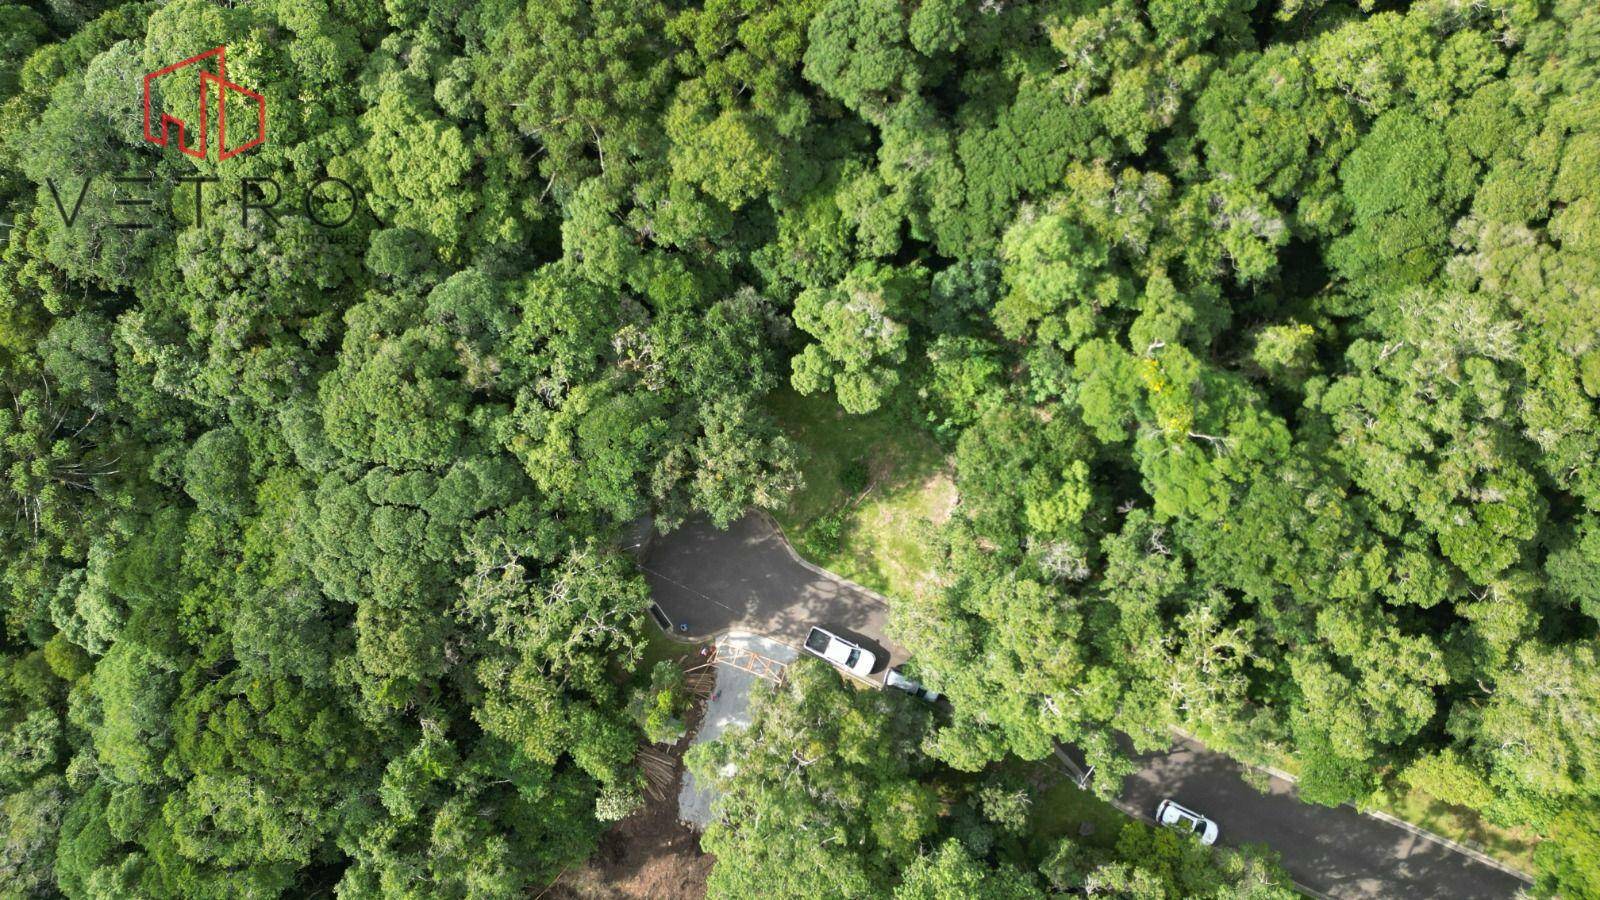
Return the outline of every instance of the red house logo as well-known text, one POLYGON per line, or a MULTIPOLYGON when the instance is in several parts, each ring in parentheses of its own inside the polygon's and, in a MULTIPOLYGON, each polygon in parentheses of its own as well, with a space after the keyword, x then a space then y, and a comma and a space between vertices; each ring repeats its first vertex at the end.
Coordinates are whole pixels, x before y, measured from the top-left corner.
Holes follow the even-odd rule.
POLYGON ((228 159, 264 143, 266 139, 266 105, 264 96, 226 80, 225 47, 219 47, 150 73, 143 77, 144 139, 161 146, 168 145, 171 128, 175 125, 177 145, 182 152, 199 159, 207 158, 208 149, 209 99, 214 85, 216 95, 215 112, 219 161, 228 159), (164 112, 159 117, 159 134, 152 131, 152 84, 156 79, 186 68, 199 65, 207 59, 214 59, 216 72, 199 70, 198 141, 193 147, 186 142, 186 122, 164 112), (231 150, 227 143, 227 99, 230 92, 241 94, 255 102, 257 126, 255 137, 231 150))

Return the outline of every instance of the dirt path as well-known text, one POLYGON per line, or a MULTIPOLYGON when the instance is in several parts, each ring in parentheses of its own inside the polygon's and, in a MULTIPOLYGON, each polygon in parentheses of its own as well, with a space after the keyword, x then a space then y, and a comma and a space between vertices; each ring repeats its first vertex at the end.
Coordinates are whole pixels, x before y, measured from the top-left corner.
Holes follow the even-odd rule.
MULTIPOLYGON (((678 780, 662 800, 650 800, 644 810, 619 822, 601 837, 597 849, 581 867, 568 870, 537 900, 700 900, 706 896, 706 880, 716 858, 700 850, 698 833, 679 821, 679 808, 676 784, 688 778, 682 760, 691 740, 687 736, 670 750, 677 763, 678 780)), ((706 708, 703 702, 690 712, 688 734, 694 734, 706 708)))

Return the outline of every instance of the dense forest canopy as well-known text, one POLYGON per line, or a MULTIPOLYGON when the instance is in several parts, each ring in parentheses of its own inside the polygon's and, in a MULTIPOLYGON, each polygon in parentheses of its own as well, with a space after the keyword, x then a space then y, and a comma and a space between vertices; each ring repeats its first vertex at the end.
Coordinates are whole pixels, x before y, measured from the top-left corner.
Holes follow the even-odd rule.
MULTIPOLYGON (((1600 7, 1585 0, 703 0, 255 0, 16 0, 0 3, 0 485, 10 515, 0 516, 0 895, 510 897, 546 884, 642 802, 635 753, 662 728, 641 711, 667 688, 641 664, 649 591, 616 537, 640 515, 662 526, 780 506, 798 482, 797 452, 766 401, 779 388, 832 396, 848 415, 894 408, 927 424, 953 456, 961 505, 938 539, 941 592, 896 600, 892 627, 948 713, 846 691, 809 666, 699 766, 745 760, 724 786, 730 818, 707 833, 717 896, 1016 897, 1085 887, 1130 896, 1280 896, 1268 859, 1208 856, 1169 837, 1132 829, 1114 851, 1032 847, 1009 833, 1018 800, 995 766, 1044 757, 1058 739, 1084 747, 1106 791, 1130 768, 1115 733, 1148 750, 1182 724, 1237 755, 1292 753, 1306 798, 1333 805, 1400 783, 1540 834, 1540 891, 1600 897, 1600 7), (267 141, 232 159, 196 159, 141 134, 142 76, 223 45, 229 80, 264 96, 267 141), (796 782, 784 767, 826 746, 845 751, 796 782)), ((159 109, 193 107, 194 78, 158 82, 159 109)))

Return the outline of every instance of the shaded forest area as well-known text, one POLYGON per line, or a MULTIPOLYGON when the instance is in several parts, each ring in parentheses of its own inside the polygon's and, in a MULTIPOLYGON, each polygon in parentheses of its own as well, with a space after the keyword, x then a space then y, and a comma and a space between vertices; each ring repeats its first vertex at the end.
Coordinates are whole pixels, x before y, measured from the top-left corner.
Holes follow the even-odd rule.
MULTIPOLYGON (((706 833, 712 896, 1010 898, 1078 890, 1141 897, 1284 897, 1287 881, 1264 853, 1216 853, 1131 821, 1114 840, 1027 840, 1028 792, 1003 773, 1066 739, 1086 749, 1104 791, 1128 768, 1111 733, 1151 749, 1182 724, 1236 755, 1292 755, 1306 799, 1333 804, 1406 788, 1545 837, 1536 854, 1541 895, 1600 897, 1600 7, 1584 0, 703 0, 254 0, 0 2, 0 543, 0 894, 9 897, 511 897, 541 890, 644 802, 637 753, 681 734, 682 683, 646 658, 648 590, 615 538, 640 514, 673 524, 783 507, 803 468, 770 403, 784 385, 853 415, 910 408, 952 457, 957 503, 931 549, 939 588, 896 600, 892 626, 920 678, 952 701, 943 715, 904 697, 851 692, 815 665, 758 706, 756 724, 691 760, 724 788, 726 818, 706 833), (229 80, 265 96, 269 140, 237 157, 196 159, 143 137, 142 76, 223 45, 229 80), (352 189, 321 225, 297 193, 329 176, 352 189), (253 178, 273 178, 285 200, 269 214, 239 215, 253 178), (150 228, 119 228, 140 199, 150 228)), ((157 82, 158 109, 192 118, 194 78, 157 82)))

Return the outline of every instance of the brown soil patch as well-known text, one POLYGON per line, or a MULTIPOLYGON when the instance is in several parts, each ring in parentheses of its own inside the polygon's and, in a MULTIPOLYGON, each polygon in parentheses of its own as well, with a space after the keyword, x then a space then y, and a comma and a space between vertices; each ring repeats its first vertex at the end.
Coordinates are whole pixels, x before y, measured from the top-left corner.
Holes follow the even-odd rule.
MULTIPOLYGON (((618 823, 602 836, 595 853, 583 865, 563 873, 539 900, 702 900, 706 894, 706 881, 715 858, 700 850, 698 833, 678 821, 677 791, 684 772, 682 757, 690 742, 687 737, 671 749, 678 776, 663 800, 650 799, 642 811, 618 823)), ((704 704, 698 704, 689 712, 689 736, 693 734, 704 704)))
POLYGON ((567 871, 545 896, 551 900, 699 900, 706 896, 706 878, 715 859, 698 848, 698 835, 676 820, 676 795, 665 801, 651 803, 644 811, 619 823, 602 837, 597 851, 582 868, 567 871))

